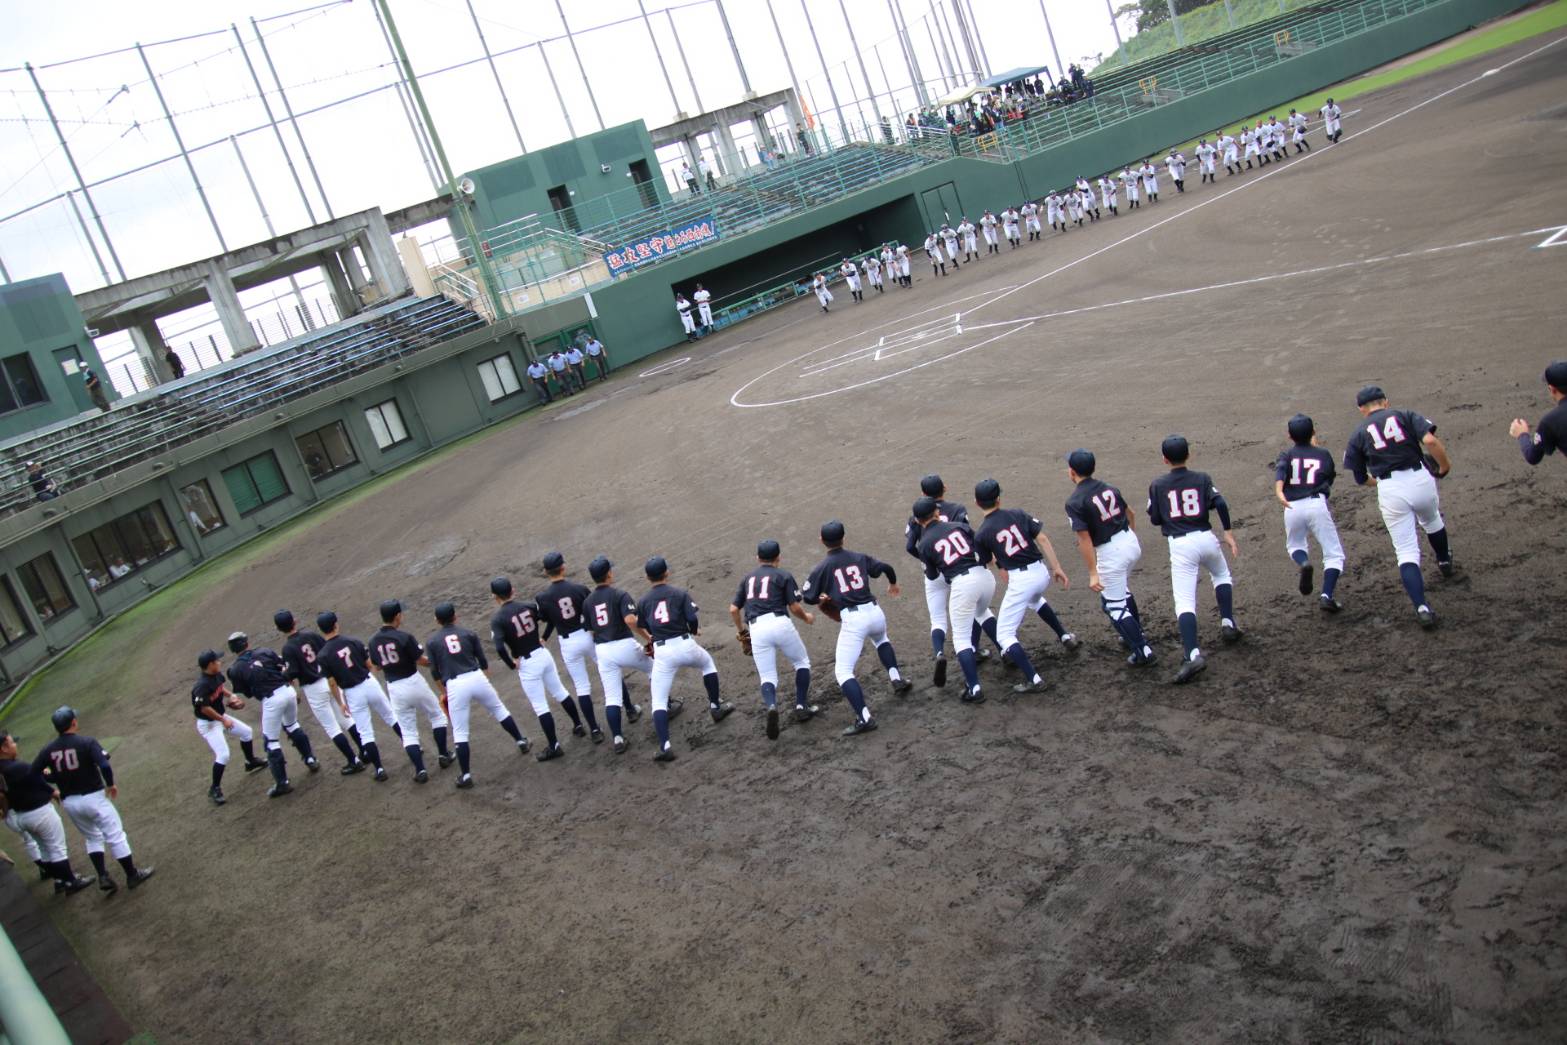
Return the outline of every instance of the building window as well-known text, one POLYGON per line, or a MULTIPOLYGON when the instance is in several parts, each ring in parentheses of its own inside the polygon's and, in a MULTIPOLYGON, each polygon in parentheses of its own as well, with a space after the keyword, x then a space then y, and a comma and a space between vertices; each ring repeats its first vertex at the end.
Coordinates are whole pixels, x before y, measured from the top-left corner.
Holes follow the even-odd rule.
POLYGON ((31 628, 22 612, 9 580, 4 578, 0 583, 0 645, 9 646, 32 634, 31 628))
POLYGON ((155 502, 72 539, 90 587, 98 591, 179 549, 162 505, 155 502))
POLYGON ((200 480, 183 488, 180 493, 182 506, 187 519, 198 534, 204 536, 224 526, 225 522, 213 496, 210 486, 206 480, 200 480))
POLYGON ((516 374, 510 355, 501 355, 480 363, 477 368, 489 400, 493 403, 501 400, 520 391, 521 387, 516 374))
POLYGON ((45 622, 74 607, 74 602, 52 555, 45 553, 22 566, 18 571, 23 587, 39 618, 45 622))
POLYGON ((224 470, 221 474, 240 516, 244 517, 271 503, 286 497, 290 492, 274 454, 268 451, 240 464, 224 470))
POLYGON ((296 437, 297 448, 312 479, 320 480, 358 461, 343 424, 338 421, 315 431, 296 437))
POLYGON ((406 441, 410 438, 403 421, 396 399, 377 404, 365 410, 366 418, 378 448, 383 451, 406 441))
POLYGON ((30 358, 27 354, 19 354, 0 360, 0 414, 47 401, 30 358))

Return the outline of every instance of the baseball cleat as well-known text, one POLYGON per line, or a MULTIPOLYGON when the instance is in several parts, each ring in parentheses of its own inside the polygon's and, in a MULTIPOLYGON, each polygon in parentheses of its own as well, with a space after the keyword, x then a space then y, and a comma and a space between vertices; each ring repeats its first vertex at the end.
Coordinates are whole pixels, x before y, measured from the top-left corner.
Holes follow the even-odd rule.
POLYGON ((384 767, 377 766, 374 771, 373 778, 376 782, 385 782, 389 780, 389 776, 384 767))
POLYGON ((846 736, 856 736, 873 731, 877 728, 877 724, 874 718, 859 720, 847 727, 842 731, 841 735, 846 736))
POLYGON ((457 760, 457 756, 444 753, 436 756, 435 761, 443 770, 457 760))
POLYGON ((624 754, 628 746, 624 736, 617 736, 613 738, 613 750, 617 755, 624 754))
POLYGON ((675 761, 676 756, 672 749, 666 746, 655 755, 654 761, 664 763, 675 761))
POLYGON ((419 784, 423 784, 428 782, 430 778, 428 772, 422 769, 417 771, 414 777, 415 782, 419 784))
POLYGON ((1299 574, 1299 584, 1298 589, 1301 595, 1310 595, 1314 589, 1313 579, 1314 569, 1313 565, 1308 564, 1300 567, 1299 574))
POLYGON ((226 800, 220 788, 216 787, 210 787, 207 793, 209 800, 215 805, 220 806, 225 804, 226 800))
POLYGON ((572 731, 572 735, 576 737, 584 737, 586 734, 586 728, 581 722, 574 724, 572 731))
POLYGON ((548 746, 537 755, 537 761, 542 762, 550 761, 562 757, 564 752, 560 744, 556 744, 548 746))
POLYGON ((107 873, 98 875, 97 880, 98 889, 107 894, 115 894, 118 890, 118 885, 107 873))
POLYGON ((457 780, 455 786, 458 789, 471 789, 474 785, 473 777, 467 773, 463 773, 457 780))
POLYGON ((1073 633, 1068 632, 1061 637, 1060 641, 1064 648, 1070 651, 1077 651, 1082 645, 1082 640, 1073 633))
POLYGON ((358 774, 367 768, 367 764, 357 761, 347 764, 340 770, 340 774, 345 776, 358 774))
POLYGON ((908 679, 900 678, 892 682, 892 689, 894 694, 900 696, 904 696, 913 688, 913 684, 908 679))
POLYGON ((939 688, 944 687, 946 683, 948 664, 947 658, 944 656, 936 657, 933 678, 933 685, 939 688))
POLYGON ((1125 660, 1128 665, 1134 667, 1144 667, 1154 665, 1157 661, 1157 654, 1150 648, 1146 648, 1142 651, 1130 654, 1125 660))
POLYGON ((642 717, 642 710, 639 704, 633 704, 626 705, 625 712, 628 722, 635 723, 642 717))
POLYGON ((1031 682, 1026 682, 1015 684, 1012 688, 1015 693, 1022 694, 1041 693, 1047 691, 1047 685, 1042 678, 1038 678, 1031 682))
POLYGON ((1451 558, 1446 560, 1438 560, 1437 564, 1441 575, 1445 578, 1451 578, 1455 572, 1455 567, 1451 558))
POLYGON ((793 711, 794 719, 798 722, 803 722, 808 721, 817 715, 820 710, 818 706, 814 705, 796 705, 793 711))
POLYGON ((1417 621, 1422 628, 1428 630, 1435 628, 1437 621, 1436 615, 1428 606, 1421 606, 1416 611, 1417 621))
POLYGON ((678 698, 671 698, 668 703, 667 716, 668 721, 672 721, 682 713, 684 708, 683 700, 678 698))
POLYGON ((592 741, 595 745, 603 743, 605 739, 605 735, 602 729, 594 728, 591 732, 591 737, 592 741))
POLYGON ((56 891, 70 895, 88 888, 94 884, 94 880, 73 875, 70 879, 56 883, 56 891))
POLYGON ((280 784, 276 784, 268 790, 267 797, 272 798, 277 798, 292 793, 293 789, 289 782, 285 781, 280 784))
POLYGON ((1206 661, 1198 655, 1183 663, 1173 680, 1174 684, 1179 685, 1189 683, 1204 671, 1206 667, 1206 661))
POLYGON ((268 763, 264 760, 255 760, 245 763, 243 768, 247 774, 268 768, 268 763))
POLYGON ((974 650, 975 657, 977 661, 982 662, 988 661, 992 658, 992 654, 989 649, 976 646, 974 650))
POLYGON ((1319 606, 1323 612, 1335 614, 1341 612, 1343 608, 1342 604, 1329 595, 1321 595, 1319 602, 1319 606))
POLYGON ((710 714, 714 723, 720 722, 730 714, 734 709, 734 704, 726 702, 715 705, 710 705, 710 714))
POLYGON ((1244 633, 1234 625, 1222 625, 1220 636, 1222 641, 1227 644, 1233 644, 1242 640, 1244 633))
POLYGON ((766 709, 766 719, 765 730, 767 738, 774 741, 779 737, 779 715, 777 707, 770 707, 766 709))
POLYGON ((143 868, 138 868, 135 873, 128 878, 127 884, 129 889, 134 890, 149 879, 155 874, 155 869, 151 867, 145 867, 143 868))
POLYGON ((966 703, 976 704, 981 703, 986 699, 980 687, 976 686, 962 694, 961 700, 966 703))
POLYGON ((515 743, 519 751, 519 754, 525 754, 529 752, 530 748, 530 741, 525 737, 515 743))
POLYGON ((320 772, 320 761, 313 756, 305 759, 305 764, 310 773, 315 773, 320 772))

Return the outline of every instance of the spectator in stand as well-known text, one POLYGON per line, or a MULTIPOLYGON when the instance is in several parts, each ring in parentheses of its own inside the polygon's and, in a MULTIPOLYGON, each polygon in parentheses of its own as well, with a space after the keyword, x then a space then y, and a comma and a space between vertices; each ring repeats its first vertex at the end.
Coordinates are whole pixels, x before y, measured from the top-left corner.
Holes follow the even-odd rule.
POLYGON ((812 147, 808 133, 803 123, 797 124, 796 134, 801 150, 804 155, 808 156, 812 155, 812 147))
POLYGON ((707 190, 714 190, 718 187, 713 166, 704 155, 699 158, 699 172, 707 190))
POLYGON ((696 174, 691 169, 688 163, 683 161, 681 171, 681 179, 692 195, 697 195, 699 191, 696 174))
POLYGON ((110 405, 100 379, 92 368, 84 365, 81 370, 85 387, 94 404, 101 410, 106 412, 110 410, 110 405))
POLYGON ((164 358, 175 380, 185 377, 186 372, 183 362, 172 348, 167 350, 164 358))
POLYGON ((28 461, 25 464, 28 476, 28 480, 34 492, 35 499, 40 502, 55 499, 59 495, 55 482, 46 475, 40 462, 28 461))

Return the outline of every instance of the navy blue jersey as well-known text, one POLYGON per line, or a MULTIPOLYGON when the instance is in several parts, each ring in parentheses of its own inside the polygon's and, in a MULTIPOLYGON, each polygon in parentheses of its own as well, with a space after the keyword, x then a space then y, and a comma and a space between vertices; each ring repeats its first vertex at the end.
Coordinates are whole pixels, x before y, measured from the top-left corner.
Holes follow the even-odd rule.
POLYGON ((595 643, 605 643, 635 637, 626 623, 626 617, 636 617, 637 608, 629 593, 606 584, 597 586, 583 605, 583 614, 592 632, 595 643))
POLYGON ((1206 473, 1191 471, 1184 467, 1177 467, 1157 478, 1150 486, 1148 509, 1150 521, 1160 526, 1164 536, 1178 536, 1211 529, 1209 513, 1217 510, 1225 530, 1229 528, 1228 506, 1206 473))
POLYGON ((420 658, 424 655, 423 648, 413 634, 385 625, 373 635, 368 646, 373 663, 381 669, 389 681, 405 679, 417 673, 420 658))
POLYGON ((509 668, 515 668, 517 663, 541 648, 541 628, 545 622, 540 607, 532 600, 513 600, 504 603, 493 615, 490 622, 492 642, 502 662, 509 668))
POLYGON ((1518 448, 1523 451, 1523 459, 1531 464, 1538 464, 1545 459, 1547 454, 1553 454, 1559 450, 1567 457, 1567 399, 1563 399, 1542 418, 1533 432, 1526 432, 1518 437, 1518 448))
POLYGON ((319 661, 325 673, 344 691, 364 682, 371 675, 365 664, 369 657, 368 649, 360 640, 339 634, 326 642, 325 646, 318 652, 319 661))
POLYGON ((980 564, 974 532, 964 523, 947 521, 934 523, 925 527, 919 542, 920 557, 926 568, 926 576, 934 578, 938 574, 949 581, 980 564))
MULTIPOLYGON (((937 518, 942 521, 968 523, 969 519, 966 507, 961 504, 943 499, 937 499, 937 518)), ((906 553, 917 559, 921 558, 918 546, 923 531, 918 520, 911 515, 906 523, 905 535, 906 539, 906 553)))
POLYGON ((312 631, 298 631, 286 638, 281 654, 288 667, 288 677, 304 686, 319 680, 325 675, 318 655, 327 642, 322 636, 312 631))
POLYGON ((822 596, 826 596, 841 607, 873 604, 877 601, 870 589, 870 579, 884 575, 889 584, 897 584, 895 571, 891 566, 863 553, 850 551, 841 548, 829 552, 826 558, 813 569, 802 592, 802 601, 811 605, 817 604, 822 596))
POLYGON ((1087 478, 1077 484, 1064 506, 1073 532, 1087 532, 1093 545, 1097 547, 1107 543, 1120 533, 1129 529, 1130 524, 1125 501, 1118 489, 1094 478, 1087 478))
POLYGON ((994 560, 1000 568, 1010 570, 1040 562, 1044 558, 1035 541, 1042 529, 1041 521, 1022 509, 999 508, 986 515, 975 537, 981 563, 987 564, 994 560))
POLYGON ((288 686, 287 665, 279 654, 268 648, 246 649, 239 654, 227 671, 227 676, 237 694, 255 699, 264 699, 277 690, 288 686))
POLYGON ((1275 474, 1276 480, 1284 483, 1284 495, 1287 501, 1295 501, 1317 496, 1328 496, 1336 475, 1333 456, 1321 447, 1293 445, 1280 453, 1276 463, 1275 474))
POLYGON ((203 714, 204 709, 211 709, 220 717, 225 714, 223 700, 226 690, 225 681, 222 675, 209 675, 203 672, 192 687, 191 695, 194 717, 199 721, 209 720, 209 716, 203 714))
POLYGON ((53 788, 43 774, 31 764, 20 760, 0 760, 0 777, 4 782, 7 799, 13 811, 20 813, 30 812, 46 805, 52 800, 53 788))
POLYGON ((91 794, 113 784, 114 780, 108 757, 96 739, 78 734, 65 734, 58 737, 43 749, 32 764, 32 768, 43 773, 63 797, 91 794))
POLYGON ((582 585, 562 578, 552 583, 536 597, 538 611, 544 620, 548 622, 553 630, 563 636, 569 635, 587 626, 584 620, 582 608, 590 593, 589 589, 582 585))
POLYGON ((444 683, 460 675, 479 670, 487 670, 488 663, 477 635, 468 629, 453 624, 443 627, 425 641, 426 656, 430 659, 432 673, 444 683))
POLYGON ((733 607, 741 609, 743 619, 747 624, 764 615, 786 615, 789 606, 800 601, 800 591, 797 583, 790 573, 774 566, 762 565, 742 579, 732 602, 733 607))
POLYGON ((1376 411, 1366 417, 1350 438, 1344 457, 1345 467, 1362 483, 1368 475, 1380 479, 1386 478, 1393 472, 1424 467, 1423 437, 1437 429, 1433 423, 1418 413, 1387 408, 1376 411))
POLYGON ((699 626, 697 606, 686 591, 667 584, 657 584, 637 603, 637 616, 639 625, 650 633, 656 642, 698 633, 699 626))

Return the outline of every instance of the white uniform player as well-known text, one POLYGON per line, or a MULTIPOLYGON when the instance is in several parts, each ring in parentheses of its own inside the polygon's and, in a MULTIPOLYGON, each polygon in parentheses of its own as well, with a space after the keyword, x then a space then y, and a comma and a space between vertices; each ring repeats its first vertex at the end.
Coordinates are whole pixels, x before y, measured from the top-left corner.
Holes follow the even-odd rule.
POLYGON ((1186 161, 1183 154, 1173 150, 1166 158, 1165 163, 1168 171, 1176 187, 1178 193, 1184 193, 1184 180, 1186 161))
POLYGON ((1239 143, 1235 137, 1226 132, 1219 140, 1218 145, 1221 151, 1224 164, 1227 170, 1227 174, 1232 175, 1240 168, 1240 154, 1239 143))
POLYGON ((1143 183, 1143 190, 1151 202, 1157 202, 1158 194, 1158 170, 1150 160, 1144 163, 1140 171, 1143 183))
POLYGON ((1218 151, 1214 144, 1209 142, 1204 137, 1194 151, 1199 161, 1200 173, 1200 182, 1208 182, 1213 180, 1216 174, 1216 158, 1218 151))
POLYGON ((809 654, 790 616, 809 624, 815 619, 802 605, 799 587, 793 576, 779 567, 780 547, 776 541, 764 540, 757 547, 759 566, 742 579, 729 609, 743 646, 748 641, 759 679, 766 720, 766 736, 775 741, 780 733, 777 700, 778 675, 777 658, 781 653, 794 669, 794 718, 803 722, 813 717, 819 709, 810 703, 811 664, 809 654))
POLYGON ((896 249, 896 253, 902 285, 906 287, 912 287, 910 250, 907 245, 900 243, 896 249))
POLYGON ((1141 558, 1141 546, 1135 532, 1135 514, 1118 489, 1093 477, 1097 462, 1092 452, 1079 448, 1068 455, 1068 477, 1074 484, 1074 492, 1064 505, 1082 557, 1089 570, 1089 589, 1100 593, 1101 607, 1129 653, 1128 664, 1141 667, 1156 662, 1155 653, 1146 641, 1136 603, 1129 586, 1130 571, 1141 558))
POLYGON ((293 684, 288 679, 288 665, 280 655, 269 649, 250 650, 248 637, 242 632, 234 632, 227 640, 228 649, 237 657, 226 673, 235 693, 261 702, 261 730, 274 785, 268 793, 269 797, 280 797, 293 791, 287 775, 280 739, 285 732, 311 772, 317 772, 320 766, 313 754, 309 740, 297 719, 297 698, 293 684))
POLYGON ((1004 232, 1012 248, 1019 247, 1021 238, 1019 228, 1020 215, 1016 209, 1009 207, 1002 212, 1001 216, 1004 232))
POLYGON ((675 305, 688 341, 697 341, 696 326, 692 313, 692 306, 690 301, 682 294, 677 293, 675 305))
POLYGON ((1083 225, 1083 209, 1081 197, 1075 188, 1070 188, 1066 191, 1064 200, 1065 206, 1065 220, 1069 220, 1079 226, 1083 225))
POLYGON ((695 638, 699 627, 698 608, 687 592, 668 584, 668 565, 662 557, 655 556, 645 563, 645 573, 654 586, 637 604, 637 624, 650 637, 654 648, 654 663, 651 675, 651 705, 660 748, 656 761, 669 762, 675 759, 669 736, 670 696, 674 681, 681 668, 694 667, 701 673, 712 719, 717 724, 733 711, 734 705, 721 699, 717 669, 712 657, 695 638))
POLYGON ((996 229, 999 221, 995 214, 987 210, 980 219, 980 227, 987 246, 987 253, 998 253, 999 249, 996 229))
POLYGON ((851 259, 844 257, 839 270, 844 279, 854 301, 859 302, 863 301, 859 268, 851 259))
POLYGON ((829 312, 829 305, 834 299, 829 287, 827 278, 824 273, 817 273, 814 277, 812 283, 812 289, 824 314, 829 312))
POLYGON ((692 299, 697 308, 701 327, 706 328, 711 328, 713 324, 711 305, 711 295, 702 284, 697 283, 692 299))
POLYGON ((302 696, 328 738, 344 757, 343 776, 357 773, 366 768, 366 762, 356 755, 349 739, 362 750, 362 740, 340 695, 335 692, 325 674, 325 665, 319 662, 318 654, 327 641, 316 632, 299 629, 292 611, 283 608, 274 614, 274 624, 285 638, 280 654, 288 666, 288 678, 298 686, 302 696))
POLYGON ((932 232, 926 236, 923 246, 932 267, 933 276, 945 276, 945 256, 939 238, 936 233, 932 232))
POLYGON ((1287 552, 1300 570, 1299 591, 1306 596, 1313 591, 1313 570, 1309 561, 1308 537, 1316 540, 1321 549, 1324 568, 1321 607, 1325 612, 1337 612, 1342 608, 1332 595, 1344 565, 1344 553, 1328 501, 1335 475, 1333 458, 1315 442, 1313 421, 1305 415, 1297 415, 1288 422, 1288 431, 1293 444, 1278 456, 1275 471, 1275 495, 1283 506, 1287 552))
POLYGON ((1125 190, 1130 210, 1140 208, 1140 169, 1135 173, 1129 166, 1121 171, 1120 180, 1125 190))
POLYGON ((900 272, 897 266, 897 256, 890 243, 884 244, 879 256, 885 277, 893 279, 897 284, 901 285, 902 281, 900 272))
POLYGON ((1117 185, 1113 176, 1107 174, 1098 179, 1099 191, 1103 207, 1113 215, 1118 214, 1117 185))
POLYGON ((1080 177, 1075 181, 1075 188, 1082 205, 1084 216, 1096 221, 1100 219, 1098 203, 1091 184, 1086 178, 1080 177))
POLYGON ((1240 141, 1243 148, 1243 159, 1247 169, 1252 169, 1254 157, 1260 163, 1265 162, 1265 158, 1261 154, 1258 138, 1259 131, 1255 131, 1247 126, 1243 126, 1240 133, 1240 141))
POLYGON ((1046 198, 1046 217, 1048 222, 1053 229, 1064 231, 1066 222, 1062 198, 1059 193, 1052 191, 1046 198))
POLYGON ((865 256, 862 263, 866 284, 880 293, 884 293, 882 273, 882 263, 874 252, 865 256))
POLYGON ((1306 137, 1309 120, 1304 114, 1292 109, 1286 121, 1291 131, 1291 141, 1295 146, 1297 153, 1310 150, 1310 144, 1306 137))
POLYGON ((949 260, 955 269, 961 265, 958 259, 960 248, 958 233, 949 225, 943 224, 940 230, 940 235, 949 260))
POLYGON ((1025 223, 1025 227, 1030 241, 1041 238, 1042 226, 1038 215, 1039 207, 1031 200, 1025 202, 1020 211, 1025 223))
POLYGON ((965 254, 965 260, 974 260, 979 256, 977 230, 976 226, 964 216, 957 229, 961 237, 965 254))

